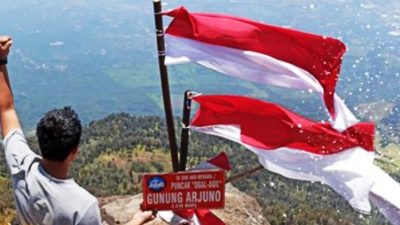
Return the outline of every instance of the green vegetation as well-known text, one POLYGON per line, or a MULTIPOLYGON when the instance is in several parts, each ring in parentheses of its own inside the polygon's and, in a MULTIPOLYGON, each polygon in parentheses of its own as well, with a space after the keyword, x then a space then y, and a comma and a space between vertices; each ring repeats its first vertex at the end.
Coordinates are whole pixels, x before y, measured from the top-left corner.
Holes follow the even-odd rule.
POLYGON ((1 198, 0 205, 0 225, 7 224, 15 217, 15 211, 13 205, 13 200, 10 180, 8 178, 0 176, 0 200, 1 198))
POLYGON ((154 87, 158 88, 159 84, 158 77, 156 76, 158 73, 157 68, 152 62, 147 64, 137 65, 123 65, 115 66, 112 68, 106 70, 106 74, 109 75, 112 80, 124 86, 132 88, 154 87))
POLYGON ((400 176, 400 146, 396 144, 391 143, 384 147, 379 146, 376 148, 376 152, 381 156, 377 159, 377 164, 384 169, 384 170, 394 174, 399 174, 400 176))
MULTIPOLYGON (((89 123, 84 129, 80 150, 80 154, 72 169, 72 174, 80 184, 97 196, 126 195, 139 193, 141 189, 141 174, 145 172, 166 172, 171 171, 165 125, 161 118, 153 116, 134 116, 124 113, 110 115, 103 119, 89 123)), ((389 224, 375 209, 370 216, 358 214, 337 194, 328 187, 317 183, 304 182, 287 179, 264 170, 246 179, 240 180, 234 183, 236 187, 257 199, 264 209, 264 213, 272 225, 288 224, 293 225, 313 224, 332 225, 361 225, 365 224, 382 225, 389 224)), ((234 169, 231 173, 236 173, 257 165, 257 160, 255 156, 238 145, 216 137, 195 133, 191 134, 189 164, 192 166, 222 151, 228 154, 234 169)), ((5 163, 1 163, 0 170, 0 196, 2 200, 0 204, 0 213, 6 222, 14 216, 11 190, 5 163)), ((382 161, 377 162, 399 179, 400 175, 399 171, 393 168, 399 168, 400 164, 397 157, 391 165, 382 161)), ((385 152, 385 156, 399 155, 399 147, 391 145, 378 151, 385 152)), ((35 138, 29 138, 30 145, 33 149, 37 149, 37 143, 35 138)), ((1 152, 0 160, 4 162, 4 157, 1 152)))

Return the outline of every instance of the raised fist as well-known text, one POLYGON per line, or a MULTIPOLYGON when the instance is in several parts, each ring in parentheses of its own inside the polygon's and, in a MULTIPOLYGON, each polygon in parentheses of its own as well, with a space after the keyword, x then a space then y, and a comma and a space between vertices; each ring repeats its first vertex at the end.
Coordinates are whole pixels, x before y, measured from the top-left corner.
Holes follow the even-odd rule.
POLYGON ((12 41, 11 37, 7 36, 0 36, 0 60, 4 60, 7 59, 8 54, 9 54, 12 43, 12 41))

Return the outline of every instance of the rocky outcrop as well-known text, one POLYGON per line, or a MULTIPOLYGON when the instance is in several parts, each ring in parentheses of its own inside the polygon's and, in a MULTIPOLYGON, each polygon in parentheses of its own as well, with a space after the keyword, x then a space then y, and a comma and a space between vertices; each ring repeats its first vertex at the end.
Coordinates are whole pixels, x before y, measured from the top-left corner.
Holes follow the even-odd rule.
MULTIPOLYGON (((266 218, 262 214, 262 209, 256 200, 230 185, 226 185, 226 200, 224 209, 213 210, 213 212, 227 224, 244 225, 252 224, 257 225, 270 225, 266 218)), ((125 224, 138 209, 140 204, 142 201, 142 195, 139 194, 134 196, 116 196, 105 198, 100 198, 99 201, 100 201, 103 219, 105 224, 111 225, 118 224, 125 224)), ((165 225, 165 223, 158 218, 148 225, 165 225)))

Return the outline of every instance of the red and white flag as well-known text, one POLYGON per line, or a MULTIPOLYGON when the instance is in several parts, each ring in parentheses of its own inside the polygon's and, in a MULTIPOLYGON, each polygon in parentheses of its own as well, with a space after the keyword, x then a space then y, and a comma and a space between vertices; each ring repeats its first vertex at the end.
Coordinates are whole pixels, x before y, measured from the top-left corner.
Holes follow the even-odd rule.
POLYGON ((208 160, 197 165, 193 168, 190 170, 204 170, 217 169, 221 169, 225 171, 229 171, 231 170, 231 166, 227 155, 223 152, 222 152, 217 155, 209 159, 208 160))
POLYGON ((343 55, 346 49, 344 44, 336 39, 265 24, 233 16, 201 13, 190 13, 183 7, 164 13, 174 18, 166 30, 165 38, 167 46, 166 53, 166 65, 189 62, 194 62, 227 75, 251 81, 283 87, 314 91, 322 94, 326 106, 334 121, 334 127, 341 130, 358 122, 358 121, 344 103, 335 93, 335 89, 339 74, 343 55))
POLYGON ((171 225, 225 225, 225 223, 209 210, 207 209, 192 209, 194 210, 174 211, 176 212, 168 211, 162 211, 158 212, 158 216, 165 222, 171 225))
MULTIPOLYGON (((385 216, 394 224, 400 224, 400 196, 390 193, 400 193, 400 185, 383 171, 372 164, 374 156, 373 149, 373 128, 371 124, 360 123, 340 97, 334 93, 340 70, 342 57, 345 52, 345 45, 339 40, 327 37, 265 24, 238 17, 224 15, 200 13, 190 13, 183 7, 164 13, 174 18, 166 30, 167 56, 166 65, 190 62, 194 62, 227 75, 251 81, 283 87, 314 91, 322 94, 327 109, 333 120, 333 126, 314 122, 303 118, 279 106, 270 103, 257 105, 262 101, 250 100, 257 103, 239 111, 233 110, 229 107, 240 107, 230 100, 242 97, 218 97, 214 99, 209 97, 203 102, 192 125, 194 130, 220 136, 242 144, 258 155, 261 163, 269 170, 294 179, 316 181, 326 183, 348 200, 353 207, 362 212, 370 212, 370 201, 374 203, 385 216), (223 110, 208 114, 214 109, 203 106, 212 99, 220 103, 223 110), (217 118, 212 124, 205 123, 200 125, 199 121, 207 121, 217 118), (225 116, 236 121, 227 121, 225 116), (222 118, 223 123, 217 123, 222 118), (281 125, 279 130, 276 125, 281 125), (223 113, 229 113, 231 117, 223 113), (208 108, 206 111, 200 109, 208 108)), ((204 97, 197 97, 198 102, 204 97)), ((215 102, 209 106, 219 105, 215 102)))
POLYGON ((250 98, 238 96, 206 96, 200 95, 192 99, 200 105, 191 123, 192 130, 222 137, 241 144, 257 155, 261 164, 268 170, 296 180, 318 181, 328 185, 341 195, 357 210, 364 213, 370 212, 371 208, 369 199, 378 206, 381 211, 394 223, 399 220, 400 195, 394 196, 394 192, 400 193, 400 186, 384 172, 377 167, 373 165, 374 153, 373 147, 374 127, 373 123, 358 123, 341 132, 333 128, 330 124, 318 123, 302 117, 276 104, 250 98))

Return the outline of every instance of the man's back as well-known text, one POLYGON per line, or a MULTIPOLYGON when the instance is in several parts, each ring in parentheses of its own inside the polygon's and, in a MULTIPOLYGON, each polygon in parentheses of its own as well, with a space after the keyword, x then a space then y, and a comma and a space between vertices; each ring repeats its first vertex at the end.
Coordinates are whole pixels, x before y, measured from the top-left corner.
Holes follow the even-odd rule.
POLYGON ((101 224, 99 208, 97 200, 91 194, 74 182, 74 179, 57 179, 49 175, 40 164, 41 157, 31 151, 21 130, 16 130, 11 132, 3 141, 7 162, 11 172, 12 182, 14 189, 14 193, 19 219, 22 224, 39 224, 82 225, 101 224))

